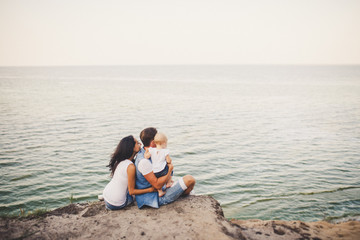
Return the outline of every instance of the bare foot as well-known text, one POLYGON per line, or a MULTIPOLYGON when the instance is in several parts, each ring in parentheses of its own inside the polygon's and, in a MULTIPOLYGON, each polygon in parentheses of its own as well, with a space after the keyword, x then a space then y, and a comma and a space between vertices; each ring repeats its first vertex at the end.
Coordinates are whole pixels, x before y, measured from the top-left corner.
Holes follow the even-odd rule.
POLYGON ((166 185, 166 188, 169 188, 173 185, 174 181, 173 180, 169 181, 166 185))
POLYGON ((158 190, 159 197, 160 197, 164 196, 166 192, 162 191, 163 190, 158 190))

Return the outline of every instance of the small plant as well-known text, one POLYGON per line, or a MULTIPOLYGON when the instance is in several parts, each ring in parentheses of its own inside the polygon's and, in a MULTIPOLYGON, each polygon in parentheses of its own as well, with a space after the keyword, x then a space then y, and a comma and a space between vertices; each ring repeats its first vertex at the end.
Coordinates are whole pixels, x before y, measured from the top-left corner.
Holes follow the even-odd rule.
POLYGON ((24 209, 20 208, 20 215, 18 216, 22 217, 25 217, 26 213, 24 209))
POLYGON ((49 211, 45 208, 46 209, 37 209, 31 212, 28 212, 27 216, 29 216, 36 217, 41 216, 47 212, 49 211))
POLYGON ((71 192, 69 199, 70 204, 74 202, 75 200, 75 199, 72 193, 71 192))
POLYGON ((49 211, 45 208, 46 209, 35 209, 34 211, 30 211, 26 212, 24 209, 20 208, 20 212, 19 216, 20 218, 33 217, 38 217, 44 214, 49 211))

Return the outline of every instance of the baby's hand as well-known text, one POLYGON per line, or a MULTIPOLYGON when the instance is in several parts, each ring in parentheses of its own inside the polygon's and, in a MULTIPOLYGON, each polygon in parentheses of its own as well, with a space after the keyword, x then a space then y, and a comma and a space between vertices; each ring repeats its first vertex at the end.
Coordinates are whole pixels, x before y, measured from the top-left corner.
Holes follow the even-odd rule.
POLYGON ((148 159, 152 156, 151 155, 148 149, 147 148, 144 154, 144 156, 147 160, 148 159))

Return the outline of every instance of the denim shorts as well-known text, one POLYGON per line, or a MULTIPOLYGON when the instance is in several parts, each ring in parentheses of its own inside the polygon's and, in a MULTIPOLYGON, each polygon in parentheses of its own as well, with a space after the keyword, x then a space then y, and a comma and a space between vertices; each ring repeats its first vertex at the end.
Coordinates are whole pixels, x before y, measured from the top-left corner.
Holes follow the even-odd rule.
POLYGON ((168 204, 173 202, 179 198, 184 192, 186 190, 186 186, 182 178, 181 178, 171 187, 166 189, 166 192, 164 196, 160 197, 159 198, 159 206, 168 204), (182 181, 181 183, 180 185, 180 181, 182 181))
POLYGON ((127 197, 125 203, 120 206, 116 206, 112 205, 105 200, 104 199, 106 209, 111 210, 119 210, 133 203, 134 201, 133 197, 128 193, 127 192, 127 197))

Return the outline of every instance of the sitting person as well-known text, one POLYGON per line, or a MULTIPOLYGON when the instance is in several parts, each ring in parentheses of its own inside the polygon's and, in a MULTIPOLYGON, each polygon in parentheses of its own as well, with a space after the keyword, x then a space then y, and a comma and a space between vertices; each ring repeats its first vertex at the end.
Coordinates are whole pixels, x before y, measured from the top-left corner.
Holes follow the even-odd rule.
POLYGON ((140 143, 132 136, 127 136, 120 141, 114 153, 113 154, 108 166, 111 172, 112 179, 106 186, 103 192, 103 196, 105 203, 106 208, 110 210, 118 210, 123 208, 131 204, 134 200, 133 195, 155 192, 157 194, 156 190, 152 187, 141 189, 135 189, 135 175, 136 171, 135 167, 133 163, 135 155, 139 152, 140 148, 140 143))
MULTIPOLYGON (((169 155, 169 151, 167 148, 167 140, 168 140, 165 134, 161 133, 157 133, 154 138, 154 142, 156 146, 156 148, 149 147, 146 150, 144 157, 148 159, 151 157, 152 162, 153 170, 154 173, 157 178, 164 176, 167 174, 169 169, 167 165, 172 163, 172 161, 169 155)), ((172 184, 173 182, 171 176, 170 177, 166 183, 166 188, 169 188, 172 184)), ((165 193, 162 189, 158 189, 159 197, 165 195, 165 193)))
MULTIPOLYGON (((146 159, 144 155, 146 151, 149 147, 156 147, 154 142, 154 138, 157 132, 156 128, 145 128, 140 134, 141 141, 143 142, 144 147, 140 149, 136 157, 135 163, 136 169, 136 178, 135 187, 138 189, 149 189, 151 186, 158 190, 167 182, 171 176, 171 173, 173 169, 173 164, 168 164, 169 169, 167 174, 159 178, 156 177, 153 170, 151 159, 146 159)), ((168 204, 174 201, 184 194, 186 195, 191 192, 195 185, 195 180, 191 175, 187 175, 182 177, 177 181, 169 188, 166 191, 165 195, 159 197, 158 192, 148 192, 143 194, 137 195, 136 200, 137 204, 139 208, 146 206, 157 208, 162 205, 168 204)))

